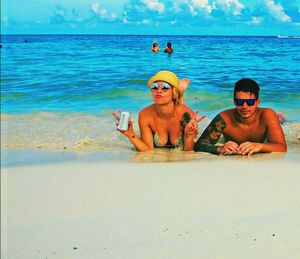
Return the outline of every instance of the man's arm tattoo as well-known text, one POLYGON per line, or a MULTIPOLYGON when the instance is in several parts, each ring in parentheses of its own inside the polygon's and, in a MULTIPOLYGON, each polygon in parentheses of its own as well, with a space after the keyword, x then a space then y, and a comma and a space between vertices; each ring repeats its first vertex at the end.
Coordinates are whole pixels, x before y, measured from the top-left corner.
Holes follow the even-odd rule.
POLYGON ((219 147, 215 146, 215 145, 226 127, 226 123, 220 115, 217 115, 211 122, 207 128, 205 130, 201 136, 197 141, 194 148, 195 151, 200 151, 207 152, 215 154, 218 154, 217 149, 219 147))

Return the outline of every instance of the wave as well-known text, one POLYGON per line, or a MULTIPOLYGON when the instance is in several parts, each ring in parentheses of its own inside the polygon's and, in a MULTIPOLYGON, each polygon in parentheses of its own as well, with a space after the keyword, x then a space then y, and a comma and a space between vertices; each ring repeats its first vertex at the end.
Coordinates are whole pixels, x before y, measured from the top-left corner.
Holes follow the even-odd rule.
POLYGON ((16 93, 5 94, 1 94, 1 100, 19 100, 27 98, 29 95, 26 93, 18 92, 14 92, 16 93))
POLYGON ((295 39, 293 38, 299 39, 300 37, 300 36, 296 35, 291 36, 287 35, 277 35, 277 38, 290 38, 295 39))
MULTIPOLYGON (((76 150, 89 150, 93 151, 110 150, 126 150, 133 149, 133 147, 126 137, 121 134, 116 130, 115 121, 109 112, 107 111, 96 116, 77 113, 56 113, 42 112, 33 114, 21 115, 1 114, 2 125, 1 130, 1 147, 11 147, 34 148, 53 149, 76 150)), ((284 133, 288 144, 300 144, 300 121, 286 122, 283 126, 284 133)), ((200 129, 199 136, 210 122, 209 118, 200 123, 200 129)), ((133 119, 135 131, 139 133, 137 121, 137 114, 133 114, 133 119)))
MULTIPOLYGON (((87 92, 86 88, 76 89, 71 91, 61 87, 61 89, 57 89, 51 94, 47 93, 46 95, 38 91, 19 92, 9 93, 5 93, 1 94, 1 99, 5 101, 13 100, 26 99, 33 102, 48 101, 68 100, 73 101, 80 100, 78 101, 99 100, 106 100, 122 98, 136 98, 141 100, 145 100, 145 93, 147 93, 148 88, 142 89, 118 88, 110 89, 87 92)), ((150 93, 146 96, 151 99, 150 93)), ((48 92, 52 90, 49 88, 48 92)), ((85 82, 80 82, 83 84, 85 82)))

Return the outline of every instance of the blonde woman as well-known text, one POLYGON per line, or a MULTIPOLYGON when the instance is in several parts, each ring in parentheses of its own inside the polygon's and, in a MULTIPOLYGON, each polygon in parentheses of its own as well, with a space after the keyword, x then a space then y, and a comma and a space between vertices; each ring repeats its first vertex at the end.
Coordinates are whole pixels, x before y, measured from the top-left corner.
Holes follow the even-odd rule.
MULTIPOLYGON (((198 113, 194 113, 190 108, 183 104, 183 93, 190 81, 186 79, 179 80, 178 78, 173 72, 164 70, 157 73, 147 82, 152 95, 154 103, 146 107, 140 111, 138 118, 140 133, 140 138, 134 131, 132 121, 129 122, 128 130, 124 131, 118 130, 132 142, 137 151, 147 151, 151 150, 155 147, 160 148, 179 148, 186 151, 193 150, 194 146, 194 140, 197 134, 198 128, 198 123, 206 117, 204 115, 198 119, 196 117, 198 113)), ((112 115, 119 121, 119 116, 115 113, 112 115)))

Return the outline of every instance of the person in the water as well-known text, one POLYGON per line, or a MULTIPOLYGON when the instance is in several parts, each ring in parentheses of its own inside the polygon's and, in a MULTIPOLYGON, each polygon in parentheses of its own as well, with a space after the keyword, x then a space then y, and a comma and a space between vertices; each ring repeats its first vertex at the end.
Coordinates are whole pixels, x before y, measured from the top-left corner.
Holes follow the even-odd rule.
POLYGON ((159 46, 157 41, 154 41, 152 44, 152 46, 151 51, 154 52, 159 52, 160 50, 159 46))
POLYGON ((195 144, 194 150, 208 152, 215 154, 223 154, 228 155, 232 154, 243 155, 252 155, 253 153, 264 152, 287 152, 287 146, 283 131, 281 127, 278 115, 271 108, 260 108, 258 107, 260 103, 259 94, 260 87, 254 80, 247 78, 243 78, 235 83, 234 90, 234 109, 226 110, 217 115, 212 121, 195 144), (225 144, 221 146, 215 145, 221 136, 223 136, 225 140, 225 144))
POLYGON ((168 41, 167 46, 164 51, 164 52, 169 54, 173 53, 173 50, 171 42, 169 42, 168 41))
MULTIPOLYGON (((119 131, 131 141, 137 151, 146 151, 151 150, 155 147, 178 148, 185 150, 193 150, 194 144, 194 140, 197 134, 198 128, 198 124, 205 116, 197 118, 198 112, 194 113, 190 108, 183 104, 183 93, 188 86, 190 81, 186 79, 179 80, 177 76, 173 72, 164 70, 157 73, 147 82, 152 95, 154 103, 141 110, 138 117, 140 133, 140 137, 134 132, 132 120, 130 121, 128 130, 124 131, 119 131)), ((119 115, 113 113, 114 117, 119 121, 119 115)))

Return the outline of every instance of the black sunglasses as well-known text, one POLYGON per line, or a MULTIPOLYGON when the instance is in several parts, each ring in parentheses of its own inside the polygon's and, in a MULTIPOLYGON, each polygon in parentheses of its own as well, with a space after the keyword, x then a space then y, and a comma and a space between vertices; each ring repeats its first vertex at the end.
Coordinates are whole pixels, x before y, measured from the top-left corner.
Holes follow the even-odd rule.
POLYGON ((253 106, 255 103, 256 99, 242 99, 234 98, 234 101, 237 106, 241 106, 246 102, 248 106, 253 106))

